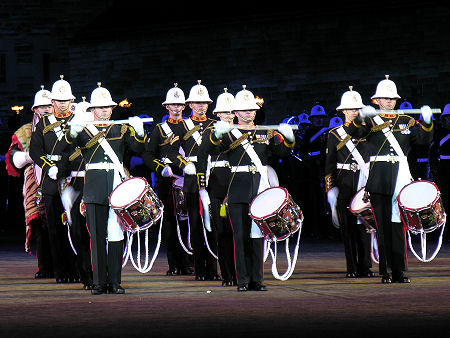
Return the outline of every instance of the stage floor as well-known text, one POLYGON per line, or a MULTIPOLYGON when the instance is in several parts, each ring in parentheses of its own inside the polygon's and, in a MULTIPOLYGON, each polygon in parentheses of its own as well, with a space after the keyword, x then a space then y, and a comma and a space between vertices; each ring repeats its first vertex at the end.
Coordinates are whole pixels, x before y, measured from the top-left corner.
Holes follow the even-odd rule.
MULTIPOLYGON (((260 337, 283 337, 294 335, 300 337, 388 337, 400 335, 404 337, 447 337, 450 326, 450 243, 444 243, 437 257, 429 263, 421 263, 408 250, 410 284, 381 285, 379 277, 351 279, 345 278, 345 264, 342 243, 335 240, 301 240, 295 271, 287 281, 275 279, 272 273, 272 260, 269 256, 265 264, 265 282, 269 291, 238 293, 235 287, 222 287, 220 282, 195 281, 193 276, 165 276, 167 266, 165 252, 161 250, 150 273, 140 274, 129 262, 123 269, 123 286, 126 290, 126 295, 106 295, 94 296, 83 290, 81 284, 56 284, 53 279, 35 280, 36 263, 35 256, 24 253, 22 241, 8 241, 2 238, 0 250, 0 337, 176 337, 242 337, 252 335, 260 337)), ((277 263, 279 274, 285 273, 286 258, 279 254, 277 263)), ((279 244, 279 253, 284 251, 284 245, 279 244)), ((372 271, 378 271, 376 263, 372 271)))

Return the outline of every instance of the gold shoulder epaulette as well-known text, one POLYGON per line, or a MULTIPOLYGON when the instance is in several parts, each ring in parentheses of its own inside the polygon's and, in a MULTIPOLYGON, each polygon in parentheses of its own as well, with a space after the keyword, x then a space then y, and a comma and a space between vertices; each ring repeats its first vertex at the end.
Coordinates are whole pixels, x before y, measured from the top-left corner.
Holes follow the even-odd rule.
POLYGON ((338 150, 342 149, 345 145, 351 138, 351 137, 352 136, 348 135, 336 146, 337 151, 338 150))
POLYGON ((389 128, 391 126, 391 122, 389 121, 387 121, 381 124, 377 125, 376 125, 371 128, 371 132, 377 132, 385 128, 389 128))
POLYGON ((81 149, 77 147, 73 153, 69 156, 69 161, 73 161, 74 160, 81 155, 81 149))
POLYGON ((94 136, 86 143, 85 148, 90 148, 97 143, 100 138, 104 136, 104 131, 100 131, 94 136))
POLYGON ((57 127, 58 127, 62 125, 63 121, 58 121, 56 122, 46 126, 45 127, 43 130, 43 135, 57 127))
POLYGON ((191 137, 194 132, 199 131, 201 127, 200 124, 196 125, 195 127, 188 131, 187 132, 183 137, 183 140, 187 140, 191 137))
POLYGON ((242 134, 240 137, 230 144, 229 149, 232 150, 239 146, 242 142, 248 138, 248 134, 242 134))

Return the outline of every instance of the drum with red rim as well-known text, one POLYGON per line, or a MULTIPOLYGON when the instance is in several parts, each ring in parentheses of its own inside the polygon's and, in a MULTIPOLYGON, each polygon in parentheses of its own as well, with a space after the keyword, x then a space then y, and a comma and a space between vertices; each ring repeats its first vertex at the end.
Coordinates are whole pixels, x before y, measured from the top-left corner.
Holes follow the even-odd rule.
POLYGON ((109 205, 116 213, 121 223, 125 230, 133 232, 147 229, 160 219, 162 215, 163 207, 162 203, 150 186, 145 178, 141 177, 132 177, 119 184, 112 192, 109 197, 109 205))
POLYGON ((365 225, 367 232, 372 232, 376 230, 376 226, 371 204, 369 200, 365 198, 365 187, 362 187, 355 195, 352 200, 349 206, 349 211, 357 217, 358 217, 361 223, 365 225))
POLYGON ((272 187, 263 191, 256 196, 251 203, 249 209, 249 213, 251 217, 258 226, 263 234, 266 240, 271 241, 280 241, 285 239, 299 230, 302 224, 304 218, 300 207, 294 202, 286 189, 281 187, 272 187))
POLYGON ((443 225, 446 219, 446 215, 442 203, 439 190, 435 183, 424 180, 417 181, 413 181, 402 188, 397 198, 402 220, 410 231, 416 234, 423 232, 428 233, 443 225))

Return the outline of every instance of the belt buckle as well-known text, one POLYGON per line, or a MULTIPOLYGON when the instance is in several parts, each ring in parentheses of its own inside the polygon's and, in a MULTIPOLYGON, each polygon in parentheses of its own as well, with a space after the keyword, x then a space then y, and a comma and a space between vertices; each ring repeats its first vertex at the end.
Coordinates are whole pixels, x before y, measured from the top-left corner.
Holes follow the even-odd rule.
POLYGON ((350 166, 350 170, 354 172, 356 172, 358 169, 358 165, 355 163, 351 163, 350 166))
POLYGON ((397 160, 396 160, 394 155, 388 155, 388 159, 387 161, 392 163, 393 164, 397 162, 397 160))
POLYGON ((248 165, 248 169, 250 173, 255 174, 257 171, 256 167, 253 163, 252 165, 248 165))

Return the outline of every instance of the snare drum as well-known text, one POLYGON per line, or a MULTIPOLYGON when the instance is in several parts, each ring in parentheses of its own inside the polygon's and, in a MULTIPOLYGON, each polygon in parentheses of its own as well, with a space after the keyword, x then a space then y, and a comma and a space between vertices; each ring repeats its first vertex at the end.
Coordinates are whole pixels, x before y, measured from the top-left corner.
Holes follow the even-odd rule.
POLYGON ((414 181, 403 187, 398 196, 397 199, 402 219, 404 223, 410 231, 416 234, 423 232, 427 233, 431 232, 445 223, 446 215, 442 203, 439 190, 435 183, 423 180, 414 181))
POLYGON ((145 178, 139 177, 134 177, 126 180, 119 184, 112 192, 109 197, 109 206, 115 211, 125 230, 133 232, 147 229, 155 223, 162 216, 163 206, 161 202, 150 186, 145 178))
POLYGON ((188 217, 188 215, 186 203, 182 189, 183 189, 184 179, 183 177, 178 177, 180 178, 175 179, 172 185, 173 186, 174 198, 175 208, 177 216, 179 220, 186 220, 188 217))
POLYGON ((249 209, 249 213, 251 217, 258 226, 263 234, 266 240, 271 241, 280 241, 285 239, 299 230, 303 221, 303 215, 299 206, 294 202, 286 189, 282 187, 272 187, 263 191, 256 196, 251 203, 249 209))
POLYGON ((361 223, 365 225, 367 232, 372 232, 376 231, 375 221, 370 201, 364 201, 365 187, 362 187, 355 195, 352 200, 349 207, 349 211, 353 214, 360 219, 361 223))

